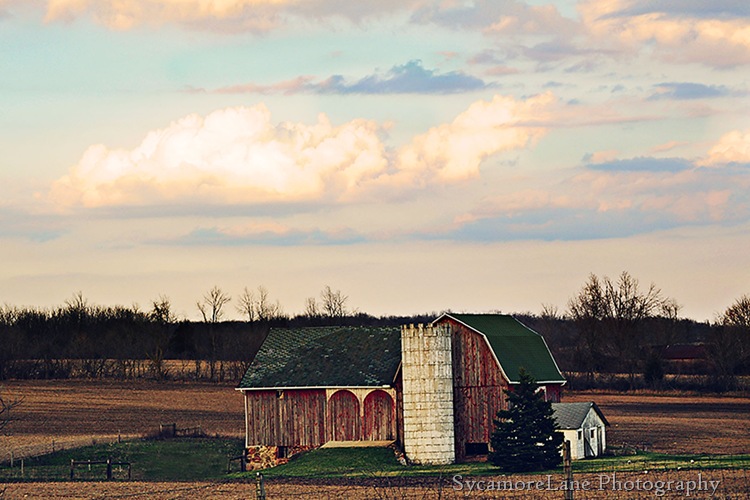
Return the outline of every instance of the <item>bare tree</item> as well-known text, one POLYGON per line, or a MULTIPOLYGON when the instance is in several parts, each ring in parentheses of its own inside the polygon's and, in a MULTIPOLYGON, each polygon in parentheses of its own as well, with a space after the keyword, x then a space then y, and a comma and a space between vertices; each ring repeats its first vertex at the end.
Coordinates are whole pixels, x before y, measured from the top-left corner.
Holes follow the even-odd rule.
POLYGON ((628 373, 632 385, 636 373, 640 368, 639 363, 643 360, 644 340, 646 320, 656 317, 666 312, 676 314, 679 307, 673 299, 665 299, 660 290, 652 283, 645 291, 640 288, 638 280, 623 271, 615 282, 606 276, 600 280, 596 275, 592 274, 577 295, 568 302, 569 315, 578 326, 579 338, 585 368, 590 377, 605 364, 617 363, 621 369, 628 373))
POLYGON ((257 289, 257 294, 246 287, 245 288, 239 298, 239 304, 237 307, 238 311, 247 317, 249 322, 258 321, 262 322, 280 318, 284 315, 281 305, 278 300, 272 302, 269 296, 269 292, 265 286, 261 285, 257 289))
POLYGON ((153 323, 153 332, 147 342, 146 355, 150 362, 152 371, 154 376, 157 380, 163 380, 168 374, 168 370, 164 362, 165 358, 165 353, 168 347, 174 327, 176 317, 171 310, 171 302, 169 298, 161 294, 156 300, 152 301, 152 309, 148 316, 153 323))
POLYGON ((713 377, 718 389, 726 390, 735 388, 737 380, 735 376, 750 364, 750 356, 748 352, 747 344, 750 337, 750 296, 743 295, 725 310, 718 318, 711 331, 708 344, 708 348, 711 355, 713 377))
POLYGON ((214 286, 210 291, 205 294, 202 301, 198 301, 196 304, 203 317, 204 322, 209 323, 216 323, 220 321, 223 316, 223 307, 231 301, 231 297, 223 292, 218 286, 214 286))
POLYGON ((305 310, 304 314, 309 318, 313 318, 320 317, 321 315, 317 300, 313 297, 308 297, 305 302, 305 310))
POLYGON ((247 317, 247 321, 251 322, 257 320, 256 307, 256 301, 254 292, 245 287, 237 300, 238 300, 237 311, 247 317))
POLYGON ((149 314, 151 319, 160 323, 174 323, 177 319, 176 315, 172 312, 170 298, 164 295, 160 295, 157 299, 152 301, 152 308, 149 314))
POLYGON ((743 329, 750 332, 750 296, 744 294, 725 310, 721 317, 721 323, 724 325, 743 329))
POLYGON ((346 307, 348 296, 342 294, 340 290, 333 291, 330 286, 326 286, 321 293, 321 308, 324 316, 335 318, 340 318, 345 316, 349 313, 346 307))
MULTIPOLYGON (((209 360, 209 375, 211 380, 216 380, 216 365, 218 354, 221 350, 219 334, 214 325, 220 321, 223 316, 223 307, 231 301, 231 297, 224 293, 218 286, 214 286, 211 290, 204 295, 203 301, 197 301, 197 306, 202 315, 204 322, 208 324, 208 332, 210 344, 209 360)), ((223 375, 223 361, 219 367, 219 373, 221 379, 223 375)))
POLYGON ((14 416, 11 410, 22 404, 23 398, 14 397, 10 398, 3 395, 0 391, 0 432, 13 421, 14 416))

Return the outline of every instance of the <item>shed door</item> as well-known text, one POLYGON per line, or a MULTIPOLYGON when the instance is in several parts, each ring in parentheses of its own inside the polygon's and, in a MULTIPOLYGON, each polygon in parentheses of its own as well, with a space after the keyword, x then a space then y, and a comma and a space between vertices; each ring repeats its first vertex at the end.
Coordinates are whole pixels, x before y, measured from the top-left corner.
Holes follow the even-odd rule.
POLYGON ((584 445, 585 457, 594 457, 598 456, 597 431, 596 427, 592 427, 584 430, 584 445))
POLYGON ((364 419, 365 423, 364 428, 364 440, 382 441, 395 439, 394 404, 392 397, 386 392, 382 390, 376 390, 367 395, 364 402, 364 419))
POLYGON ((339 390, 332 395, 328 402, 327 435, 328 441, 355 441, 360 439, 361 431, 360 407, 358 398, 351 392, 347 390, 339 390))

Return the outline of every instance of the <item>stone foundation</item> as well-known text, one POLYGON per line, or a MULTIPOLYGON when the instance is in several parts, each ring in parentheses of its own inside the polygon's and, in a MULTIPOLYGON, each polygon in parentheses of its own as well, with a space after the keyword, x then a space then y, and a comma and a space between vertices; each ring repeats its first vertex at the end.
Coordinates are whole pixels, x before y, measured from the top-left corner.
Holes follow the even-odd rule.
POLYGON ((313 446, 296 446, 284 447, 256 445, 247 447, 245 451, 246 465, 248 471, 260 470, 284 464, 297 455, 303 452, 316 448, 313 446), (280 453, 280 448, 284 448, 284 453, 280 453))

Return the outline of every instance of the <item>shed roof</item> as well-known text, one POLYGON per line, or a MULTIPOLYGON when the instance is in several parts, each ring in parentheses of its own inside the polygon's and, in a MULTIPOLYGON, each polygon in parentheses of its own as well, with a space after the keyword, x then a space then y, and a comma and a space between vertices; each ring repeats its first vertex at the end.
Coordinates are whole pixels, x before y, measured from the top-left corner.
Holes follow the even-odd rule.
POLYGON ((239 385, 239 389, 309 387, 329 387, 386 386, 392 383, 401 358, 400 330, 396 328, 360 327, 311 327, 292 329, 272 329, 239 385))
POLYGON ((451 318, 463 324, 485 336, 501 367, 506 376, 511 383, 519 383, 519 370, 523 367, 538 382, 566 382, 542 336, 524 325, 512 316, 500 314, 465 314, 447 313, 438 318, 435 323, 446 317, 451 318))
POLYGON ((593 402, 576 402, 574 403, 552 403, 552 407, 554 412, 553 416, 556 420, 560 429, 580 429, 589 412, 592 408, 606 426, 610 425, 597 405, 593 402))

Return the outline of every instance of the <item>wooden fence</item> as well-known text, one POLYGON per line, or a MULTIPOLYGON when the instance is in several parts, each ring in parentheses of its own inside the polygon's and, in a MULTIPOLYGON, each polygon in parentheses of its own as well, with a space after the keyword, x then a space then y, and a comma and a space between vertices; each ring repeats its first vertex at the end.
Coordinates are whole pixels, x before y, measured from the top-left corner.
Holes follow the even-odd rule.
POLYGON ((91 470, 91 465, 106 465, 106 480, 113 480, 113 466, 127 466, 127 479, 130 480, 132 470, 130 462, 114 462, 111 458, 106 460, 87 460, 81 461, 71 460, 70 471, 70 480, 74 479, 76 467, 87 466, 91 470))

